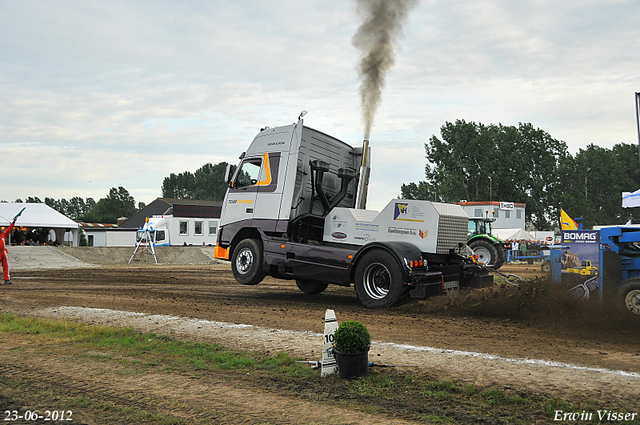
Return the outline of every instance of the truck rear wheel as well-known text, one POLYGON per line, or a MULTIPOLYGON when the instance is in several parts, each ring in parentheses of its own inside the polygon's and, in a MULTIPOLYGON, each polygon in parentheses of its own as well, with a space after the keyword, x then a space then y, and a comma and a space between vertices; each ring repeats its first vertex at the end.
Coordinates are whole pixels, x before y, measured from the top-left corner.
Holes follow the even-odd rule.
POLYGON ((233 275, 237 282, 246 285, 255 285, 261 282, 264 278, 265 274, 262 269, 263 261, 261 242, 253 239, 244 239, 235 248, 231 259, 233 275))
POLYGON ((356 293, 362 304, 368 308, 386 308, 401 304, 408 297, 410 288, 403 281, 401 267, 392 255, 384 251, 376 250, 363 255, 356 268, 355 277, 355 287, 356 293))
POLYGON ((631 313, 640 315, 640 278, 631 278, 623 283, 623 285, 619 288, 618 293, 618 298, 623 306, 631 313))
POLYGON ((321 293, 328 287, 328 283, 318 281, 306 280, 296 280, 296 283, 299 289, 304 293, 310 295, 316 295, 321 293))
POLYGON ((497 252, 494 246, 490 243, 484 240, 474 240, 468 244, 470 248, 474 251, 474 254, 478 256, 478 261, 483 264, 489 266, 494 266, 498 258, 497 252))

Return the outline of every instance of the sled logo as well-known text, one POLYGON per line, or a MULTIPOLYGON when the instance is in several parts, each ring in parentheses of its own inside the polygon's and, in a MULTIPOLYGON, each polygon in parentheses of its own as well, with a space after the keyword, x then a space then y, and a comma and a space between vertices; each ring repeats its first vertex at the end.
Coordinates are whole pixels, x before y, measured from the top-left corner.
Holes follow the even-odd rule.
POLYGON ((395 203, 394 212, 394 220, 397 221, 424 222, 424 212, 419 207, 415 205, 409 206, 409 203, 403 202, 405 203, 395 203))
POLYGON ((419 236, 423 239, 425 239, 428 235, 428 230, 427 230, 423 232, 423 231, 419 229, 419 236))
POLYGON ((394 220, 397 220, 400 216, 405 215, 407 214, 408 208, 408 204, 406 203, 396 203, 395 205, 394 216, 394 220))

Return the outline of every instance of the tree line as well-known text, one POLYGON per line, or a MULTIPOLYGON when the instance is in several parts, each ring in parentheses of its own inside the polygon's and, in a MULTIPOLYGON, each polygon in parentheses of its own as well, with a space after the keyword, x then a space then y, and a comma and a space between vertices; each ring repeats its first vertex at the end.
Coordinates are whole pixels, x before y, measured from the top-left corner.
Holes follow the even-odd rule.
POLYGON ((521 123, 517 126, 486 125, 458 120, 454 123, 446 122, 441 128, 441 137, 433 135, 425 145, 426 163, 424 181, 407 183, 401 186, 401 197, 408 199, 423 199, 443 202, 472 201, 510 201, 526 203, 526 221, 539 230, 552 230, 559 225, 560 208, 574 218, 582 217, 585 230, 603 224, 623 224, 630 219, 640 220, 640 212, 622 208, 622 191, 632 192, 640 187, 638 145, 619 143, 609 149, 590 144, 573 156, 569 153, 565 142, 552 138, 549 134, 529 123, 521 123))
POLYGON ((111 188, 106 196, 96 201, 90 197, 84 199, 80 197, 74 197, 70 199, 56 199, 45 197, 44 201, 37 197, 29 197, 24 200, 18 198, 15 202, 20 203, 24 202, 29 203, 44 203, 64 215, 74 220, 84 222, 109 223, 115 224, 120 217, 129 217, 139 210, 146 206, 144 203, 140 202, 137 207, 134 199, 124 187, 111 188))

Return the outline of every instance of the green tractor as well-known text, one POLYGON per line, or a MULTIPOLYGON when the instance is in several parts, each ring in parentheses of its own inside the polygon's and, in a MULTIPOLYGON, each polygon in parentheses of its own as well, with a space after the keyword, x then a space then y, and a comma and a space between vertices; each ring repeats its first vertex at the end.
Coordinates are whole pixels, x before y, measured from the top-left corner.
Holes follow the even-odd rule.
POLYGON ((491 267, 496 270, 500 268, 506 260, 506 254, 502 242, 496 237, 491 234, 491 224, 497 219, 488 217, 470 217, 468 224, 468 234, 467 245, 478 257, 479 262, 491 267))

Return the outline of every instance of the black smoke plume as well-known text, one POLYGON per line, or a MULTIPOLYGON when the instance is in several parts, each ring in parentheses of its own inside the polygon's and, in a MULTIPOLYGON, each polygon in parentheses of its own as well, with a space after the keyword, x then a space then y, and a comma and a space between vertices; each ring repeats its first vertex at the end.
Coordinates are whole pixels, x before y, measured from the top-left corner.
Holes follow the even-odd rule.
POLYGON ((387 71, 394 65, 394 48, 397 40, 401 35, 401 29, 409 11, 418 4, 418 0, 357 0, 357 11, 365 19, 352 39, 353 45, 361 51, 362 56, 358 69, 362 83, 360 88, 362 111, 365 128, 364 139, 369 140, 375 114, 380 104, 382 91, 387 71))

